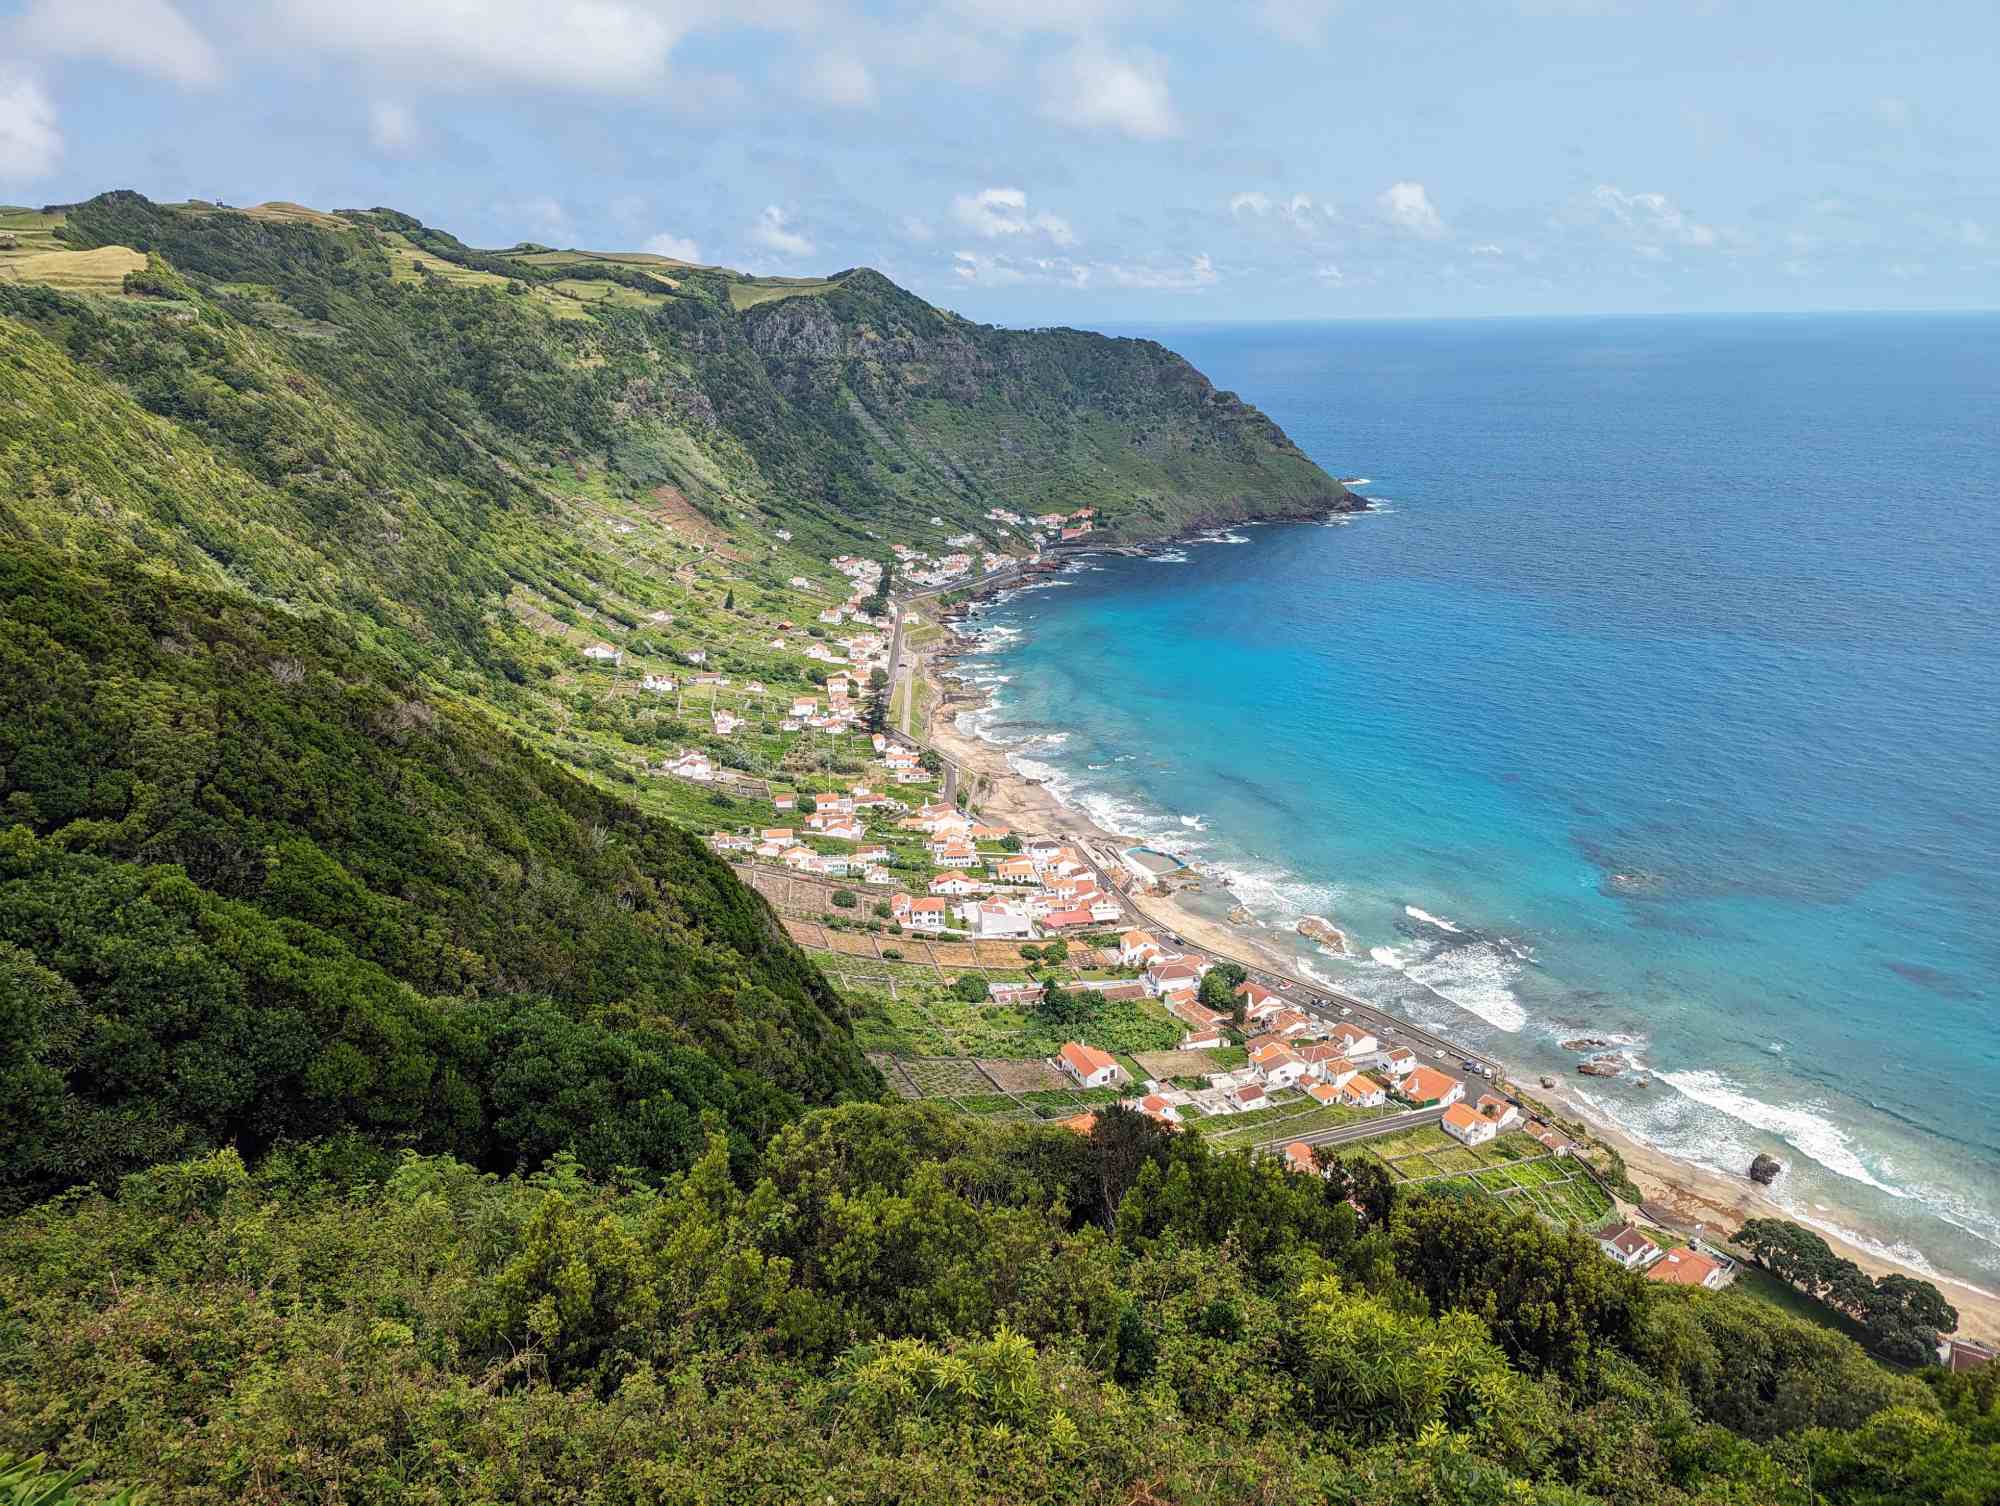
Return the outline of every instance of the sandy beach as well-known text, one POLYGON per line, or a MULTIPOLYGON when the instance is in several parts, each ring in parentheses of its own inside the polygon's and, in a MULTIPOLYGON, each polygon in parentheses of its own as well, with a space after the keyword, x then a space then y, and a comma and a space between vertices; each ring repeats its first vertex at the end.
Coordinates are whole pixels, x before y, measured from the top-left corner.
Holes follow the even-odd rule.
MULTIPOLYGON (((981 812, 1027 833, 1072 837, 1121 848, 1139 840, 1132 835, 1108 831, 1013 769, 1003 749, 957 728, 956 715, 985 705, 984 694, 950 677, 951 668, 937 665, 938 656, 971 650, 970 641, 949 637, 923 651, 923 675, 934 699, 929 741, 975 779, 976 803, 981 812)), ((1674 1159, 1602 1122, 1571 1095, 1559 1077, 1555 1089, 1530 1088, 1532 1093, 1589 1127, 1594 1136, 1618 1149, 1644 1199, 1715 1230, 1733 1230, 1750 1217, 1797 1217, 1748 1178, 1729 1176, 1674 1159)), ((1292 975, 1297 958, 1273 945, 1269 928, 1253 923, 1240 925, 1202 915, 1171 895, 1127 896, 1126 900, 1156 925, 1175 931, 1200 947, 1292 975)), ((1875 1276, 1897 1272, 1932 1281, 1961 1314, 1960 1336, 2000 1342, 2000 1299, 1947 1276, 1900 1265, 1820 1229, 1831 1248, 1875 1276)))

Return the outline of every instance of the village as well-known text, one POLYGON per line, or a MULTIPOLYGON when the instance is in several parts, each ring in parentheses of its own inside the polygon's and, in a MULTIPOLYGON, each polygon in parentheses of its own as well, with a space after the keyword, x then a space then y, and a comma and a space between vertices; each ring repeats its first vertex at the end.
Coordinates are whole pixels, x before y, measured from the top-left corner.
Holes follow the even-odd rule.
MULTIPOLYGON (((901 618, 889 601, 883 562, 845 554, 827 561, 846 589, 809 616, 779 617, 756 647, 773 667, 761 677, 730 673, 702 643, 677 650, 677 668, 649 668, 635 678, 641 697, 702 698, 707 736, 652 765, 650 772, 686 788, 711 790, 755 819, 711 830, 706 842, 768 894, 787 894, 787 927, 802 944, 832 947, 837 961, 870 956, 889 982, 927 957, 958 1005, 996 1021, 1042 1019, 1052 989, 1074 1000, 1078 1026, 1041 1059, 886 1058, 892 1082, 908 1096, 950 1082, 946 1097, 973 1112, 1027 1113, 1087 1134, 1106 1107, 1119 1104, 1171 1129, 1275 1159, 1300 1175, 1321 1175, 1335 1153, 1372 1155, 1398 1183, 1450 1183, 1504 1199, 1591 1234, 1606 1257, 1655 1279, 1715 1287, 1733 1278, 1732 1260, 1614 1216, 1623 1204, 1578 1157, 1578 1143, 1475 1071, 1457 1075, 1412 1041, 1304 1004, 1147 924, 1134 899, 1152 877, 1128 866, 1110 874, 1076 843, 983 819, 934 752, 893 724, 909 715, 897 647, 926 626, 912 600, 975 585, 1023 563, 960 532, 937 553, 891 545, 901 618), (801 769, 790 779, 744 772, 757 762, 801 769), (786 875, 807 888, 776 891, 767 875, 786 875)), ((994 508, 988 522, 1024 533, 1034 551, 1084 540, 1095 527, 1089 509, 1030 516, 994 508)), ((583 648, 584 659, 619 670, 624 651, 602 642, 583 648)), ((818 583, 803 574, 786 582, 797 593, 818 593, 818 583)))

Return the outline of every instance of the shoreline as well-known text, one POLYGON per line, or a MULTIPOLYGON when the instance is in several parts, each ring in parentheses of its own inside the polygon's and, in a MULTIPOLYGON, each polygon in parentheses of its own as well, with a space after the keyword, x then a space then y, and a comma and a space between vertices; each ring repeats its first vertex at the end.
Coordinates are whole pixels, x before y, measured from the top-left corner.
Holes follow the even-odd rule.
MULTIPOLYGON (((1555 1089, 1527 1088, 1619 1152, 1644 1201, 1664 1206, 1686 1220, 1732 1231, 1747 1217, 1779 1217, 1813 1229, 1833 1250, 1873 1276, 1901 1274, 1932 1282, 1961 1315, 1957 1336, 2000 1342, 2000 1293, 1989 1293, 1942 1271, 1916 1269, 1862 1246, 1785 1208, 1757 1183, 1676 1159, 1610 1124, 1576 1099, 1560 1076, 1555 1089)), ((956 669, 937 667, 940 656, 961 656, 975 647, 959 628, 961 614, 1008 587, 975 593, 965 606, 939 618, 947 636, 917 652, 924 681, 934 688, 927 741, 978 779, 978 809, 1028 833, 1084 839, 1120 849, 1143 840, 1108 829, 1013 768, 1005 748, 957 727, 957 716, 992 704, 992 694, 958 677, 956 669)), ((1238 923, 1202 915, 1170 894, 1138 897, 1127 891, 1120 897, 1146 920, 1174 931, 1203 948, 1297 977, 1299 958, 1270 945, 1261 934, 1270 928, 1258 922, 1238 923)), ((1509 1068, 1515 1082, 1534 1083, 1534 1075, 1525 1077, 1509 1068)))

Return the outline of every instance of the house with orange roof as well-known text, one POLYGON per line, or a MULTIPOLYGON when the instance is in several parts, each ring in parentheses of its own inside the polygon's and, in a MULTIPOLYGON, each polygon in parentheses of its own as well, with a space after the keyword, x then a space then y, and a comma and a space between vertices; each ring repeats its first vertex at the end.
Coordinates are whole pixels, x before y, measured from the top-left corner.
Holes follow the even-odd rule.
POLYGON ((918 931, 940 931, 945 929, 948 913, 947 901, 942 898, 926 897, 913 900, 906 924, 910 929, 918 931))
POLYGON ((1128 1080, 1128 1076, 1110 1054, 1084 1044, 1071 1041, 1061 1047, 1054 1064, 1081 1087, 1090 1088, 1110 1086, 1128 1080))
POLYGON ((1267 1088, 1274 1089, 1293 1087, 1310 1074, 1311 1068, 1290 1050, 1281 1050, 1271 1054, 1257 1064, 1257 1068, 1267 1088))
POLYGON ((1458 1103, 1465 1095, 1462 1082, 1428 1066, 1419 1066, 1403 1077, 1397 1085, 1397 1095, 1415 1107, 1447 1106, 1458 1103))
POLYGON ((1521 1123, 1523 1116, 1519 1108, 1508 1100, 1492 1093, 1483 1093, 1475 1104, 1476 1111, 1490 1121, 1497 1131, 1506 1131, 1521 1123))
POLYGON ((1310 1082, 1305 1087, 1305 1092, 1317 1104, 1324 1106, 1333 1106, 1340 1102, 1339 1087, 1323 1082, 1310 1082))
POLYGON ((1359 1067, 1342 1054, 1339 1047, 1328 1043, 1313 1043, 1294 1048, 1301 1059, 1307 1062, 1316 1078, 1336 1089, 1359 1072, 1359 1067))
POLYGON ((1238 1109, 1247 1111, 1267 1106, 1268 1100, 1263 1086, 1256 1082, 1247 1082, 1230 1089, 1227 1095, 1229 1099, 1238 1109))
POLYGON ((1065 909, 1052 911, 1043 917, 1042 924, 1045 929, 1056 931, 1088 929, 1097 922, 1088 910, 1065 909))
POLYGON ((1294 1141, 1286 1146, 1284 1152, 1285 1161, 1289 1169, 1315 1175, 1323 1175, 1314 1158, 1313 1148, 1304 1141, 1294 1141))
POLYGON ((1177 1107, 1165 1098, 1157 1094, 1148 1094, 1129 1105, 1149 1117, 1163 1123, 1177 1124, 1181 1121, 1177 1107))
POLYGON ((1184 959, 1165 960, 1155 959, 1146 969, 1148 989, 1157 997, 1183 988, 1198 988, 1204 969, 1195 962, 1184 959))
POLYGON ((963 873, 955 872, 940 875, 932 880, 928 887, 931 895, 962 897, 979 892, 984 887, 963 873))
POLYGON ((1022 857, 1015 856, 1002 859, 996 865, 994 870, 996 878, 1003 882, 1018 884, 1032 883, 1035 879, 1035 871, 1032 863, 1022 857))
POLYGON ((1728 1268, 1703 1252, 1686 1248, 1673 1248, 1644 1270, 1648 1279, 1673 1284, 1713 1290, 1718 1289, 1726 1283, 1728 1268))
POLYGON ((1467 1146, 1476 1146, 1492 1140, 1498 1132, 1492 1120, 1463 1103, 1454 1103, 1445 1109, 1441 1122, 1443 1130, 1467 1146))
POLYGON ((1260 1021, 1287 1008, 1286 1002, 1273 992, 1252 981, 1246 980, 1234 988, 1234 994, 1244 1001, 1246 1019, 1253 1021, 1260 1021))
POLYGON ((1342 1107, 1370 1108, 1385 1106, 1387 1093, 1382 1084, 1364 1072, 1348 1080, 1337 1089, 1342 1107))
POLYGON ((1356 1058, 1375 1054, 1380 1050, 1379 1043, 1374 1035, 1364 1028, 1351 1023, 1343 1022, 1332 1028, 1329 1037, 1341 1045, 1345 1054, 1356 1058))
POLYGON ((1406 1047, 1394 1047, 1382 1053, 1382 1067, 1394 1077, 1401 1077, 1419 1065, 1414 1051, 1406 1047))

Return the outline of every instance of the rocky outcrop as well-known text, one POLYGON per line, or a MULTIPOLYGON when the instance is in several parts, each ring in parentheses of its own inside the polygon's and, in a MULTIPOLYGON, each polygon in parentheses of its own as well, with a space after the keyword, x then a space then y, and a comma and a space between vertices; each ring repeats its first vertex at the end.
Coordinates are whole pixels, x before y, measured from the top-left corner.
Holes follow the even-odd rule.
POLYGON ((1583 1036, 1560 1042, 1560 1049, 1576 1052, 1601 1052, 1612 1044, 1608 1039, 1589 1036, 1583 1036))
POLYGON ((1750 1179, 1762 1185, 1769 1186, 1783 1169, 1782 1163, 1767 1153, 1759 1153, 1754 1158, 1747 1172, 1750 1179))
POLYGON ((1624 1071, 1625 1065, 1622 1059, 1615 1055, 1601 1055, 1577 1064, 1577 1073, 1598 1077, 1617 1077, 1624 1071))
POLYGON ((1323 917, 1307 916, 1299 921, 1295 928, 1298 934, 1345 955, 1349 953, 1348 941, 1343 932, 1323 917))

